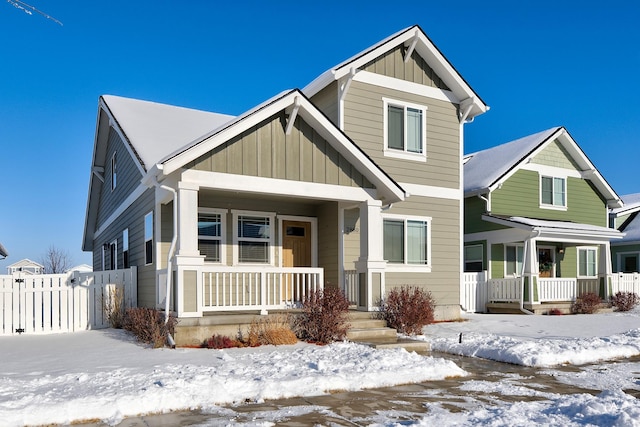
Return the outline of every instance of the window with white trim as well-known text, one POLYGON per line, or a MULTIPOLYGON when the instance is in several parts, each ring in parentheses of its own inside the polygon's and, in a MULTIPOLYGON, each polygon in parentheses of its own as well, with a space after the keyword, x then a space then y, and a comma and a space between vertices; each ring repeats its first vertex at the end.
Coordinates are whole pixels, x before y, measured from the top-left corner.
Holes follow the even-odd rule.
POLYGON ((426 115, 427 107, 383 98, 384 112, 384 143, 385 155, 416 160, 426 160, 426 115))
POLYGON ((541 176, 540 181, 540 202, 543 207, 558 207, 563 208, 567 206, 566 201, 566 179, 561 177, 541 176))
POLYGON ((118 266, 117 259, 117 239, 115 240, 109 244, 109 270, 117 270, 118 266))
POLYGON ((130 266, 129 255, 129 232, 128 228, 123 230, 122 238, 123 256, 123 268, 129 268, 130 266))
POLYGON ((224 261, 224 236, 226 211, 204 208, 200 208, 198 214, 198 247, 200 254, 205 256, 205 261, 219 263, 224 261))
POLYGON ((111 191, 115 190, 117 183, 117 156, 116 158, 117 152, 114 152, 111 159, 111 191))
POLYGON ((578 255, 578 277, 593 277, 597 276, 597 248, 593 247, 577 247, 578 255))
POLYGON ((233 213, 235 234, 234 232, 234 262, 241 264, 273 264, 274 250, 273 246, 274 238, 275 214, 255 212, 244 212, 234 211, 233 213))
POLYGON ((152 264, 153 260, 153 212, 150 212, 144 216, 144 239, 145 265, 152 264))
POLYGON ((470 245, 464 247, 464 272, 479 272, 483 271, 483 254, 484 252, 483 245, 470 245))
POLYGON ((384 258, 390 264, 413 266, 431 266, 431 246, 430 242, 431 234, 431 218, 423 217, 406 217, 388 216, 383 219, 383 252, 384 258))
POLYGON ((505 247, 505 276, 520 276, 522 272, 524 255, 524 250, 523 246, 509 245, 505 247))

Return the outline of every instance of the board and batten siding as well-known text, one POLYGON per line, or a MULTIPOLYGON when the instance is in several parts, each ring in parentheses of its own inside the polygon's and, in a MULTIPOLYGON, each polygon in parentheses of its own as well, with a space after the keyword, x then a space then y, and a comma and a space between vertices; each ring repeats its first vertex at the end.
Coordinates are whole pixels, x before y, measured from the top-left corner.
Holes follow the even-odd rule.
POLYGON ((371 158, 396 181, 455 189, 460 188, 460 146, 459 133, 460 127, 457 117, 457 106, 449 102, 359 82, 353 81, 346 97, 344 109, 344 125, 346 134, 371 158), (384 149, 384 98, 426 106, 426 162, 401 159, 385 156, 384 149))
POLYGON ((322 205, 318 208, 318 223, 317 227, 318 239, 318 267, 323 268, 324 272, 325 286, 329 286, 338 287, 340 282, 339 277, 339 266, 338 262, 339 256, 339 234, 342 231, 339 229, 338 216, 339 214, 338 203, 334 202, 329 202, 322 205))
POLYGON ((134 160, 131 156, 117 132, 111 126, 109 133, 104 169, 104 181, 99 198, 100 202, 96 222, 96 229, 98 229, 102 224, 139 185, 142 176, 134 160), (116 188, 112 191, 111 175, 112 171, 111 166, 111 159, 116 152, 116 171, 117 175, 116 188))
POLYGON ((290 135, 285 135, 286 118, 284 112, 280 112, 256 126, 190 163, 186 167, 190 169, 270 178, 368 188, 373 188, 372 184, 330 144, 299 116, 296 119, 290 135))
POLYGON ((578 178, 568 177, 566 194, 567 200, 567 210, 540 208, 539 172, 524 170, 519 170, 505 181, 501 188, 494 191, 491 196, 492 208, 492 213, 497 215, 520 216, 552 220, 569 221, 607 227, 607 210, 606 205, 597 191, 588 180, 578 178))
POLYGON ((362 70, 415 83, 447 90, 448 88, 435 72, 417 52, 413 51, 409 60, 405 62, 406 47, 402 46, 398 46, 363 66, 362 70))

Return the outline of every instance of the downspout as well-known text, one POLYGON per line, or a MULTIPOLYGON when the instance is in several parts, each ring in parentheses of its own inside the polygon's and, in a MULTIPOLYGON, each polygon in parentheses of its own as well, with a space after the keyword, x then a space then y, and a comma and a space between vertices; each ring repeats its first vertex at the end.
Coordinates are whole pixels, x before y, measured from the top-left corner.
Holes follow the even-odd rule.
MULTIPOLYGON (((159 183, 156 176, 154 176, 154 185, 159 188, 166 190, 172 193, 173 197, 173 235, 167 257, 167 267, 165 309, 165 325, 168 323, 170 315, 170 306, 172 283, 172 259, 174 255, 177 241, 177 194, 176 190, 168 186, 159 183)), ((168 330, 167 333, 167 340, 171 348, 175 348, 175 342, 168 330)))
MULTIPOLYGON (((519 306, 520 311, 526 314, 534 315, 535 313, 524 308, 524 278, 525 262, 523 262, 521 273, 521 292, 519 306)), ((542 233, 538 230, 535 235, 530 237, 524 241, 523 255, 527 255, 528 246, 531 242, 531 238, 536 238, 542 233)))

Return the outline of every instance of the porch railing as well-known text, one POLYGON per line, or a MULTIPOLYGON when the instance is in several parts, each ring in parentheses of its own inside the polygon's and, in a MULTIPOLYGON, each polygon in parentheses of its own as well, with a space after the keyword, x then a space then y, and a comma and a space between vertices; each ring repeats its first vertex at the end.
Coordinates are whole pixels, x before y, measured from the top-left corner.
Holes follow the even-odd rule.
POLYGON ((343 290, 351 306, 355 306, 359 305, 359 276, 357 270, 344 270, 344 288, 343 290))
POLYGON ((487 282, 488 284, 489 302, 516 302, 520 301, 521 287, 521 278, 505 278, 503 279, 491 279, 487 282))
MULTIPOLYGON (((538 293, 540 302, 571 301, 575 300, 578 287, 578 280, 574 278, 538 278, 538 293)), ((579 291, 578 294, 582 294, 579 291)))
POLYGON ((210 311, 267 310, 292 308, 301 306, 302 302, 309 292, 323 289, 324 283, 324 271, 320 268, 288 268, 266 267, 212 267, 204 266, 203 271, 203 311, 210 311))

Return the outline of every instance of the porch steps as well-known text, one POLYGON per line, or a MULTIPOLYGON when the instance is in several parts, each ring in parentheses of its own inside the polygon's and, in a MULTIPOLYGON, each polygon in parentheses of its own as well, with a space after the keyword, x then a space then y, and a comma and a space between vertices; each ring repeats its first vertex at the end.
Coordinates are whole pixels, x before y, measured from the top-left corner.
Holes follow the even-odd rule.
POLYGON ((386 326, 386 321, 373 318, 372 313, 364 312, 351 311, 349 315, 349 320, 351 327, 346 335, 349 341, 360 343, 378 349, 403 348, 407 350, 422 353, 430 351, 430 346, 428 342, 421 341, 404 338, 399 339, 396 330, 386 326))

